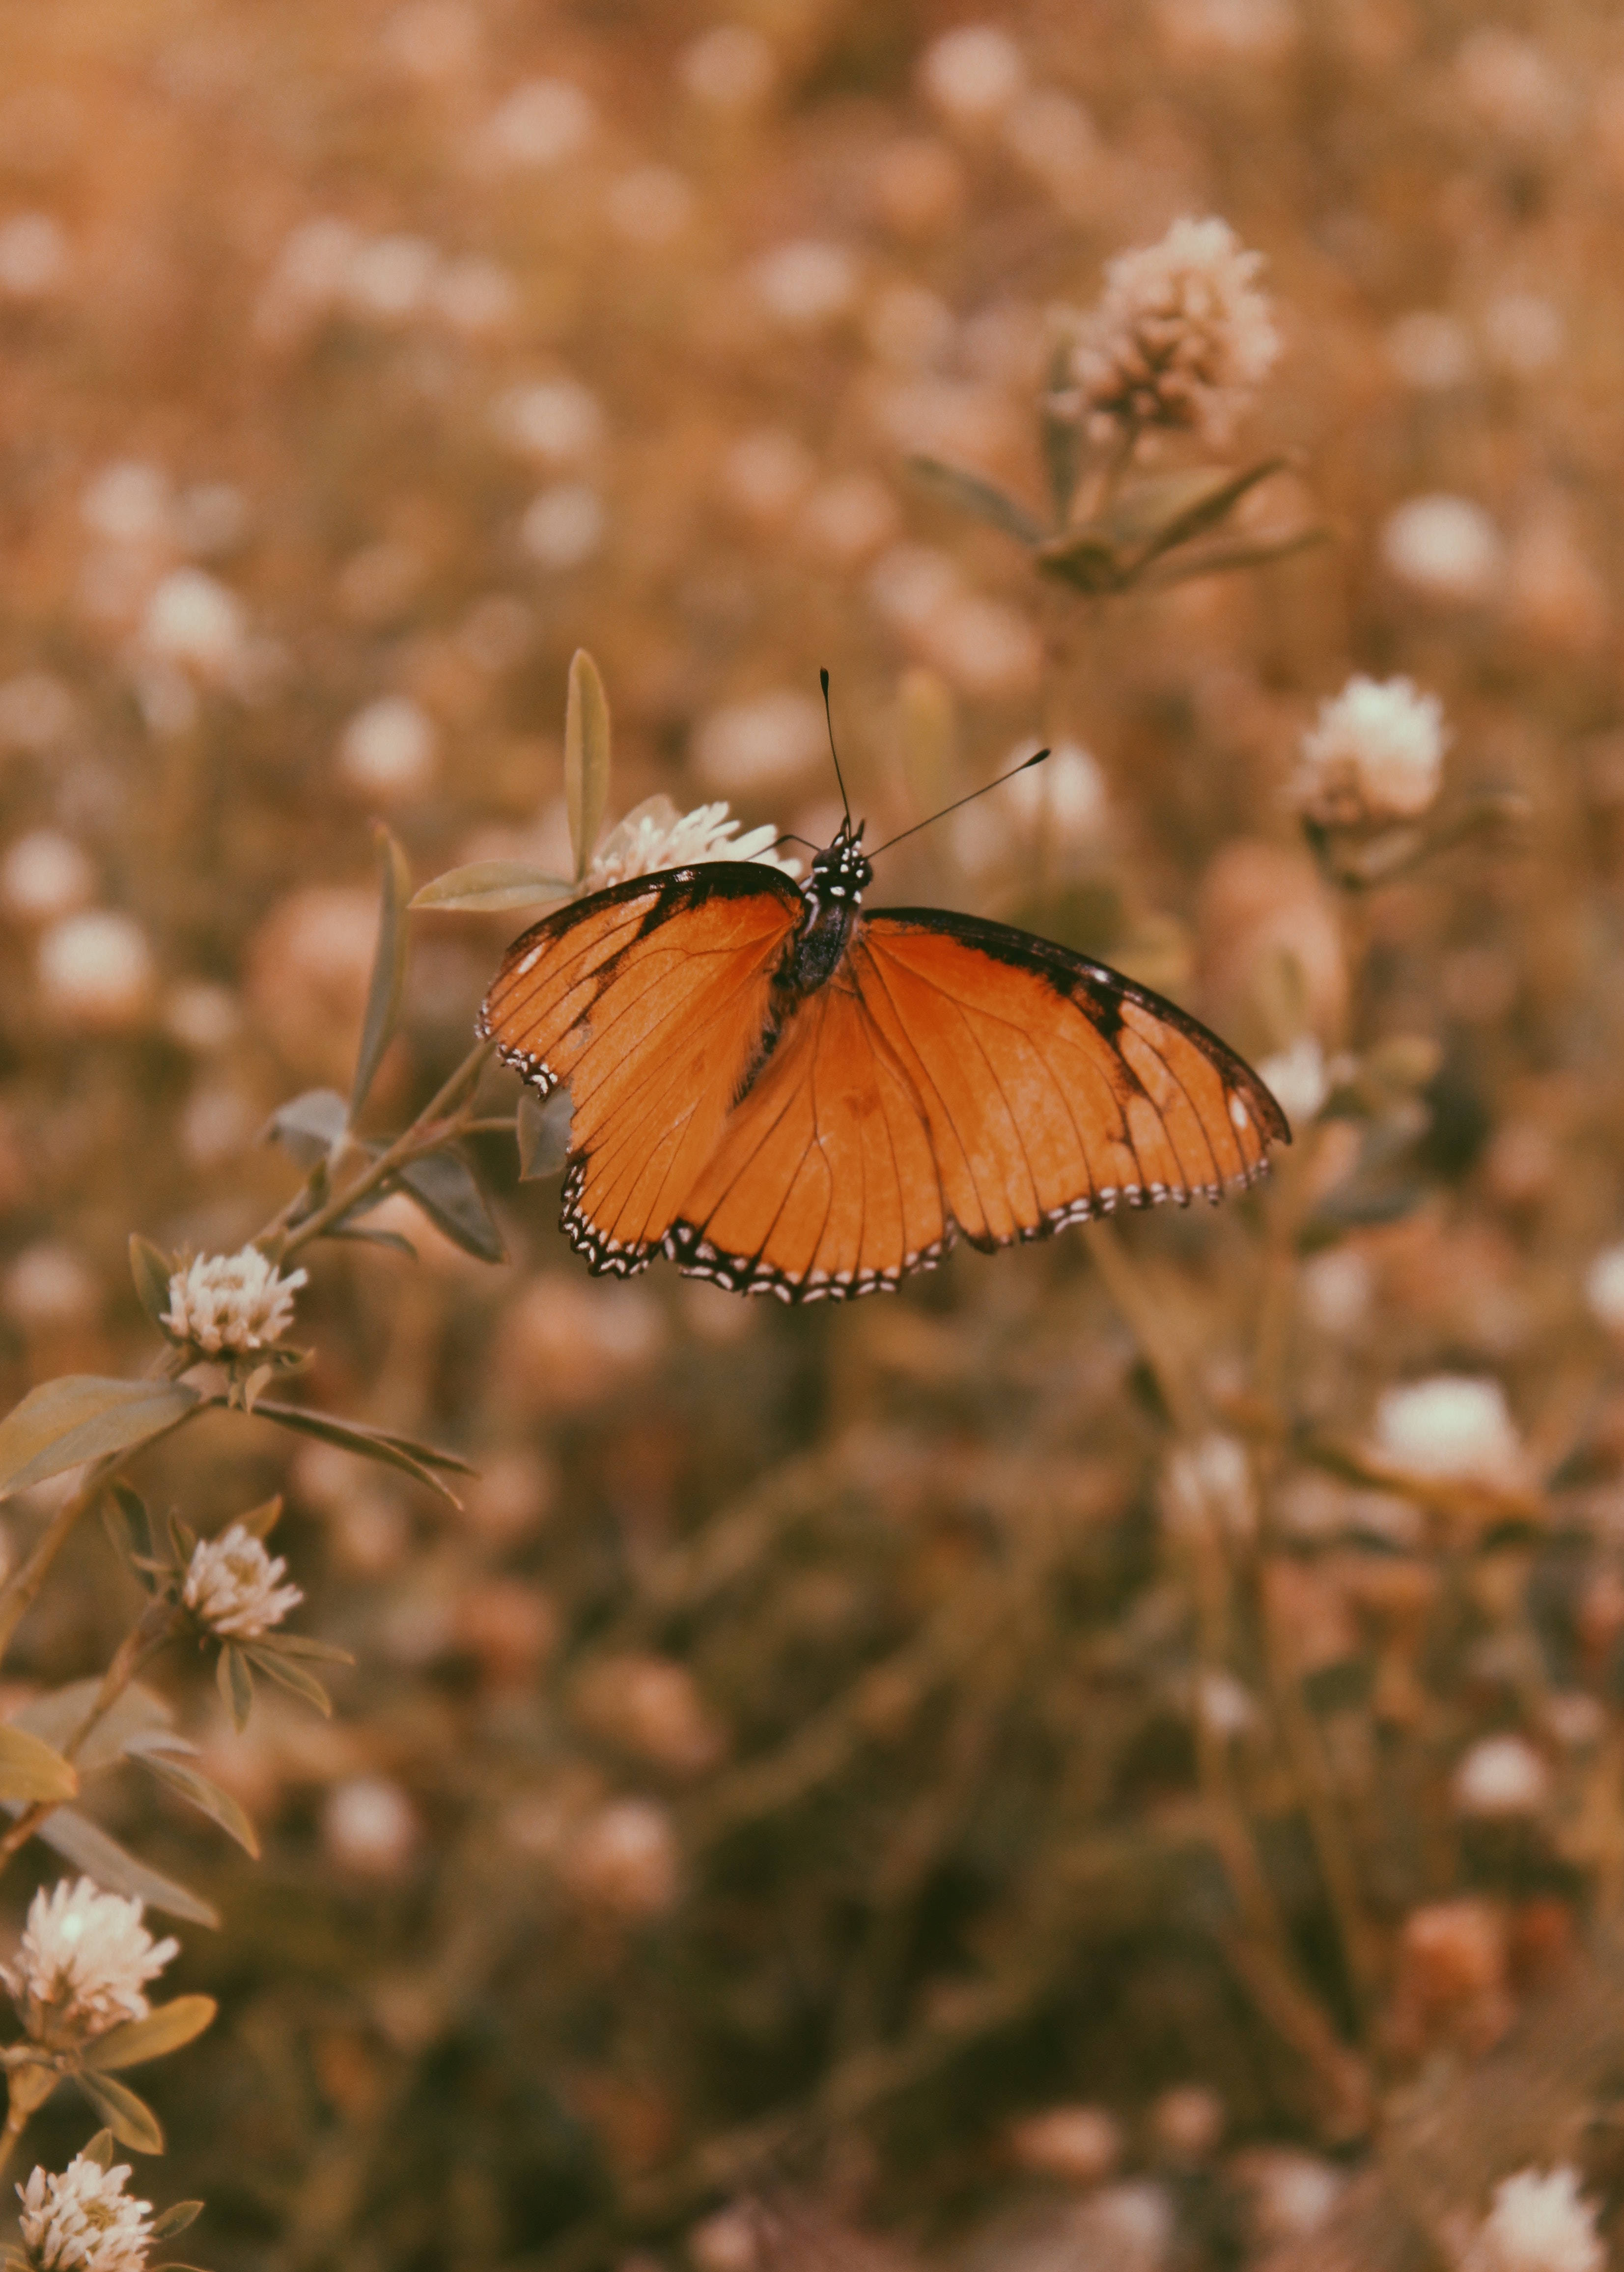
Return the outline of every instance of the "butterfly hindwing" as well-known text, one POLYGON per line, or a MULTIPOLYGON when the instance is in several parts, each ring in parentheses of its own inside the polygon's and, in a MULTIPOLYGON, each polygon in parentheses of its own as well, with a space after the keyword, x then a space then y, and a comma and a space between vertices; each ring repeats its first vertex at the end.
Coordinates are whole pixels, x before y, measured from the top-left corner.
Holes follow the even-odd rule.
POLYGON ((729 1112, 763 1044, 774 973, 805 908, 800 894, 782 873, 757 863, 715 863, 633 879, 544 917, 510 948, 482 1012, 479 1032, 543 1095, 567 1080, 572 1100, 570 1159, 564 1192, 564 1227, 595 1268, 625 1274, 642 1267, 657 1249, 684 1193, 715 1151, 729 1112))

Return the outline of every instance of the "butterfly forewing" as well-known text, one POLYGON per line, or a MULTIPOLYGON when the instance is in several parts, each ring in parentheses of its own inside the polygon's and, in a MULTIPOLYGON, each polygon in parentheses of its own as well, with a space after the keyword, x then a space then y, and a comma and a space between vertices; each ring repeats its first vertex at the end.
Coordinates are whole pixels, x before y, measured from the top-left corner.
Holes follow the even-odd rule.
POLYGON ((740 863, 718 863, 635 879, 544 918, 510 949, 485 1005, 479 1030, 543 1093, 567 1080, 572 1096, 571 1162, 565 1190, 565 1227, 595 1267, 623 1274, 643 1267, 670 1224, 683 1195, 717 1147, 729 1111, 763 1044, 774 974, 805 906, 794 886, 776 871, 740 863))

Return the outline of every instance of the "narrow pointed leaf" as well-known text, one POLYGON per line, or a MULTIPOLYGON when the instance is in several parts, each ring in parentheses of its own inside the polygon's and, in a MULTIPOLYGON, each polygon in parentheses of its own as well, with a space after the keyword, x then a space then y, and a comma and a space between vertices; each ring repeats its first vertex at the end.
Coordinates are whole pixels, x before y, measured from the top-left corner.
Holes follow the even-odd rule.
POLYGON ((436 909, 446 912, 492 913, 550 902, 568 895, 572 883, 522 862, 493 860, 474 863, 449 871, 421 888, 409 903, 414 909, 436 909))
POLYGON ((1104 521, 1119 550, 1146 549, 1142 558, 1150 559, 1223 520, 1247 491, 1283 467, 1286 461, 1276 457, 1239 472, 1213 468, 1168 473, 1148 477, 1123 490, 1104 521))
POLYGON ((457 1507, 460 1503, 433 1469, 438 1466, 466 1473, 475 1472, 464 1461, 383 1432, 303 1409, 272 1403, 261 1399, 256 1408, 256 1417, 270 1419, 279 1425, 334 1445, 413 1476, 457 1507))
POLYGON ((30 1392, 0 1423, 0 1498, 35 1484, 82 1462, 133 1448, 186 1418, 203 1401, 198 1391, 178 1382, 136 1381, 71 1374, 43 1384, 30 1392))
POLYGON ((296 1660, 270 1651, 250 1647, 245 1652, 255 1669, 263 1676, 277 1683, 311 1705, 326 1717, 332 1717, 332 1702, 326 1687, 296 1660))
POLYGON ((1029 546, 1041 542, 1050 533, 1028 508, 983 478, 924 455, 909 459, 909 470, 941 498, 1029 546))
POLYGON ((277 1109, 265 1126, 263 1138, 276 1141, 298 1164, 308 1169, 327 1160, 346 1132, 350 1114, 344 1099, 333 1089, 319 1088, 301 1094, 277 1109))
POLYGON ((555 1091, 544 1102, 530 1088, 524 1089, 518 1103, 516 1130, 520 1157, 520 1181, 535 1180, 561 1172, 567 1161, 573 1108, 567 1084, 555 1091))
POLYGON ((237 1801, 231 1795, 191 1768, 162 1753, 132 1748, 130 1754, 160 1782, 206 1816, 255 1859, 261 1850, 255 1827, 237 1801))
MULTIPOLYGON (((151 1558, 152 1538, 146 1506, 138 1493, 120 1478, 110 1478, 103 1493, 101 1511, 104 1528, 116 1552, 132 1568, 139 1572, 151 1558)), ((149 1581, 145 1575, 141 1581, 150 1588, 149 1581)))
POLYGON ((188 2201, 174 2204, 154 2219, 150 2230, 150 2237, 154 2243, 167 2242, 188 2228, 201 2213, 206 2205, 202 2201, 188 2201))
POLYGON ((255 1648, 309 1662, 344 1667, 353 1666, 356 1662, 355 1655, 342 1647, 303 1635, 277 1631, 255 1638, 255 1648))
POLYGON ((1318 525, 1273 537, 1261 537, 1254 542, 1211 546, 1187 559, 1167 561, 1144 579, 1144 589, 1154 590, 1200 577, 1225 573, 1266 565, 1335 541, 1335 532, 1328 527, 1318 525))
POLYGON ((398 1182, 434 1225, 463 1251, 483 1261, 496 1264, 506 1261, 506 1251, 470 1168, 458 1153, 446 1149, 427 1155, 400 1170, 398 1182))
POLYGON ((123 2023, 95 2038, 84 2051, 85 2065, 100 2072, 123 2068, 166 2055, 194 2040, 212 2023, 218 2008, 214 1998, 200 1994, 181 1996, 149 2012, 146 2017, 123 2023))
POLYGON ((109 2076, 83 2069, 73 2079, 120 2144, 143 2153, 161 2154, 165 2149, 164 2134, 156 2116, 138 2095, 109 2076))
POLYGON ((1123 588, 1129 578, 1119 560, 1115 545, 1097 524, 1089 523, 1047 541, 1035 549, 1035 562, 1040 572, 1064 580, 1089 594, 1109 593, 1123 588))
POLYGON ((1083 454, 1081 418, 1064 401, 1070 375, 1068 347, 1063 340, 1056 344, 1048 375, 1049 393, 1044 400, 1041 416, 1041 439, 1056 524, 1063 528, 1069 517, 1080 475, 1083 454))
POLYGON ((366 1228, 346 1217, 340 1222, 330 1225, 322 1236, 329 1239, 369 1244, 400 1253, 414 1262, 418 1259, 417 1250, 408 1237, 394 1231, 366 1228))
POLYGON ((108 1833, 71 1806, 56 1809, 39 1827, 41 1839, 104 1889, 138 1900, 167 1915, 213 1928, 220 1926, 219 1914, 208 1902, 183 1885, 146 1865, 108 1833))
POLYGON ((253 1699, 252 1676, 247 1663, 235 1645, 228 1644, 221 1648, 217 1663, 217 1682, 222 1699, 238 1732, 244 1729, 251 1715, 253 1699))
POLYGON ((390 832, 380 826, 377 832, 380 869, 380 908, 378 940, 349 1104, 349 1120, 358 1118, 385 1051, 394 1031, 405 976, 408 931, 402 919, 410 892, 409 871, 405 853, 390 832))
POLYGON ((173 1269, 169 1259, 151 1242, 133 1232, 129 1239, 129 1253, 132 1277, 140 1304, 153 1323, 164 1331, 163 1319, 169 1304, 169 1281, 173 1269))
POLYGON ((0 1724, 0 1799, 22 1801, 26 1804, 64 1801, 77 1796, 79 1780, 72 1763, 35 1735, 15 1724, 0 1724))
POLYGON ((81 2149, 84 2158, 90 2160, 104 2171, 110 2167, 113 2160, 115 2141, 111 2132, 104 2128, 96 2133, 87 2145, 81 2149))
POLYGON ((569 669, 565 737, 565 793, 576 882, 585 878, 595 848, 607 804, 610 766, 610 717, 606 695, 595 661, 585 649, 576 650, 569 669))

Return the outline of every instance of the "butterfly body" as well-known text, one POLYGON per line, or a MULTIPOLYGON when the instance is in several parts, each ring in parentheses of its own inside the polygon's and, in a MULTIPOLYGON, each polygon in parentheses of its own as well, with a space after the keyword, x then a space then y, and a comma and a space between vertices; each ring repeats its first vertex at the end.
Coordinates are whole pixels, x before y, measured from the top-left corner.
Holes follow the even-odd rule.
POLYGON ((883 1289, 935 1263, 960 1236, 985 1249, 1039 1237, 1100 1213, 1243 1187, 1265 1170, 1269 1140, 1290 1140, 1284 1116, 1256 1075, 1194 1019, 1110 969, 1014 928, 932 908, 861 913, 872 871, 857 830, 846 822, 800 887, 774 867, 722 861, 632 878, 547 916, 510 948, 481 1015, 480 1031, 543 1095, 567 1079, 573 1109, 561 1224, 594 1271, 632 1275, 659 1253, 732 1289, 813 1301, 883 1289))

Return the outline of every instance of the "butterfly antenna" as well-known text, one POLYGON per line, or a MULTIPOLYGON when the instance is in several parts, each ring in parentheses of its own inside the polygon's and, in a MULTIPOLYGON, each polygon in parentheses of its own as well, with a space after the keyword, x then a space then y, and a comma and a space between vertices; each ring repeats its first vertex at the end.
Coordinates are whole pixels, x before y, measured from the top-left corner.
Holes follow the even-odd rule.
POLYGON ((905 839, 930 826, 941 818, 1002 785, 1017 775, 1040 764, 1051 754, 1051 748, 1044 747, 992 781, 944 806, 926 819, 914 825, 873 849, 868 856, 871 860, 905 839))
POLYGON ((830 748, 844 809, 848 833, 850 828, 850 811, 833 732, 829 688, 829 672, 826 667, 819 669, 819 676, 830 748))

